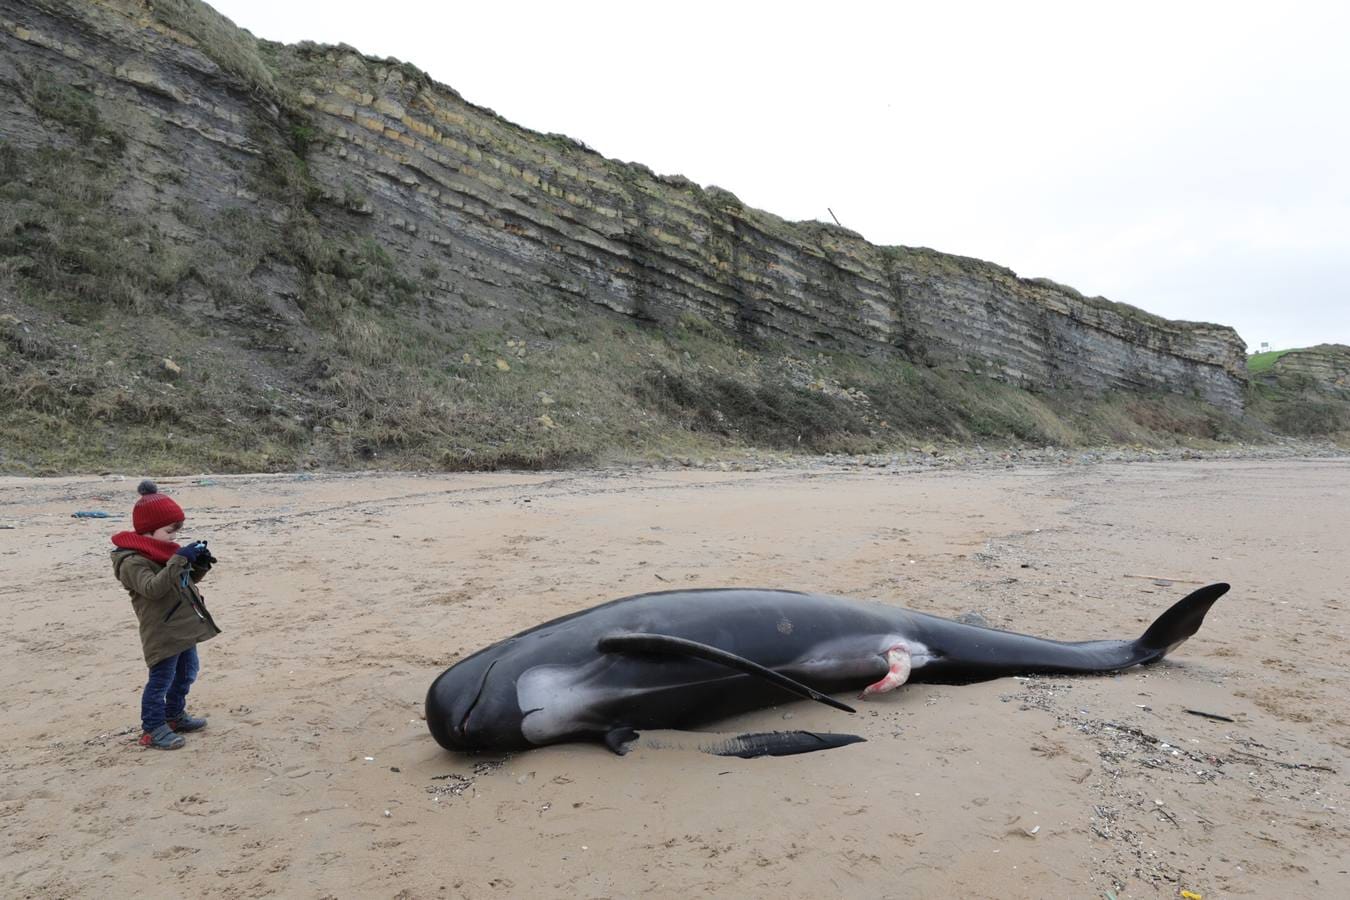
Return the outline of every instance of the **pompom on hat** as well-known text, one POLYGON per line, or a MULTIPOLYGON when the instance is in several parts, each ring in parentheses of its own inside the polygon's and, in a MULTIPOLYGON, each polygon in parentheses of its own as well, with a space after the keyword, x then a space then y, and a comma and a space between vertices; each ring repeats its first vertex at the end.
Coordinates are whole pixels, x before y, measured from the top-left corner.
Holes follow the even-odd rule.
POLYGON ((139 534, 154 532, 160 528, 184 520, 185 516, 179 504, 169 496, 159 493, 155 483, 147 479, 139 483, 137 491, 142 495, 133 508, 132 514, 133 530, 139 534))

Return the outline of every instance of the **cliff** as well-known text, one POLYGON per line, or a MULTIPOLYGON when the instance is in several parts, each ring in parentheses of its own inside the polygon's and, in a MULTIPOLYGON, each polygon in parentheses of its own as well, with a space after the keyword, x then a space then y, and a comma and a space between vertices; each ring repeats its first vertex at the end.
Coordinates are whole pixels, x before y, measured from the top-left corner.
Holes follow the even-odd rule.
POLYGON ((447 292, 489 295, 504 305, 519 304, 521 294, 585 300, 633 317, 671 322, 687 311, 739 335, 866 353, 895 351, 930 364, 972 369, 1029 387, 1124 388, 1199 393, 1217 405, 1238 409, 1245 368, 1242 342, 1231 328, 1167 320, 1042 280, 1021 279, 1005 267, 922 249, 871 246, 854 232, 817 222, 791 223, 742 205, 732 194, 607 160, 566 139, 540 138, 465 102, 452 92, 342 48, 298 48, 284 59, 285 71, 328 142, 311 162, 321 184, 354 186, 382 239, 411 258, 445 265, 447 292))
POLYGON ((1270 367, 1269 374, 1276 380, 1301 379, 1320 392, 1342 399, 1350 400, 1350 346, 1335 344, 1322 344, 1311 347, 1292 350, 1281 354, 1270 367))
MULTIPOLYGON (((32 413, 157 422, 174 417, 140 397, 134 382, 143 377, 240 398, 260 392, 278 441, 307 442, 287 422, 340 431, 407 400, 409 373, 434 373, 409 417, 440 422, 433 437, 455 443, 447 405, 482 397, 482 357, 523 352, 526 333, 556 351, 560 334, 585 342, 604 328, 595 316, 667 334, 680 327, 769 354, 831 354, 912 364, 938 372, 975 373, 1030 391, 1170 392, 1240 413, 1245 387, 1244 345, 1230 327, 1169 320, 985 262, 918 248, 873 246, 852 231, 816 222, 793 223, 743 205, 732 193, 609 159, 566 137, 533 133, 473 104, 404 62, 369 58, 348 47, 260 43, 196 0, 0 1, 0 299, 7 303, 10 372, 38 386, 13 390, 7 401, 32 413), (69 338, 124 327, 136 321, 135 347, 114 352, 69 338), (41 359, 61 359, 73 345, 86 372, 71 389, 72 366, 43 369, 41 359), (71 397, 95 397, 112 375, 125 396, 70 407, 71 397), (175 372, 160 360, 192 353, 195 365, 175 372)), ((864 414, 869 435, 888 423, 864 414)), ((373 443, 427 440, 405 434, 373 443)))
MULTIPOLYGON (((185 202, 208 214, 233 209, 263 220, 278 218, 277 204, 257 195, 249 163, 266 152, 259 130, 303 129, 308 171, 317 187, 406 265, 438 267, 437 287, 445 305, 514 307, 585 302, 641 319, 672 322, 687 311, 739 335, 868 353, 896 351, 936 365, 971 368, 1030 387, 1107 387, 1194 392, 1231 409, 1240 405, 1244 347, 1231 328, 1166 320, 1041 280, 1028 280, 996 265, 922 249, 873 247, 852 231, 818 223, 790 223, 740 204, 734 195, 604 158, 565 138, 532 133, 475 106, 406 65, 370 59, 350 49, 312 46, 257 48, 222 22, 201 37, 219 42, 217 50, 155 18, 152 3, 5 4, 3 9, 7 82, 21 81, 14 60, 55 82, 87 87, 107 119, 128 124, 123 167, 138 179, 119 199, 134 214, 166 218, 185 202), (288 124, 277 110, 285 96, 310 114, 303 125, 288 124)), ((11 102, 3 128, 3 139, 36 146, 54 138, 37 115, 11 102)))

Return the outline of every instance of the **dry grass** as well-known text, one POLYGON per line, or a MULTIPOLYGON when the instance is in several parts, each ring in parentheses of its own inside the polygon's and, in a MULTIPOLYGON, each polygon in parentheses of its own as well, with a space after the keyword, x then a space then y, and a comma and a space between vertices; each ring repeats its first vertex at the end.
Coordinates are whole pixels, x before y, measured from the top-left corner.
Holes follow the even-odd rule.
POLYGON ((239 28, 207 4, 198 0, 154 0, 151 11, 153 16, 165 25, 186 36, 223 69, 241 79, 259 94, 275 101, 283 100, 282 92, 275 83, 272 72, 260 56, 257 41, 250 34, 239 28))
POLYGON ((1350 403, 1340 397, 1322 392, 1307 376, 1285 376, 1270 384, 1254 382, 1249 395, 1249 409, 1276 430, 1281 433, 1304 437, 1322 437, 1350 441, 1350 403))

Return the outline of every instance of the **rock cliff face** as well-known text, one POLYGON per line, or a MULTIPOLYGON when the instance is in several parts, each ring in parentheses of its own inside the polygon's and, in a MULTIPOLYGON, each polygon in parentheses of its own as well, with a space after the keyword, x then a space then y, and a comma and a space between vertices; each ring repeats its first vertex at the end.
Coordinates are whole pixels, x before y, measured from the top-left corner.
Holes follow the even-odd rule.
POLYGON ((1272 366, 1271 372, 1277 379, 1289 376, 1307 378, 1315 388, 1327 394, 1350 400, 1350 346, 1337 344, 1323 344, 1312 347, 1290 351, 1281 355, 1272 366))
POLYGON ((873 246, 849 230, 813 222, 792 223, 742 205, 732 193, 605 158, 567 138, 530 132, 472 104, 408 65, 365 57, 350 48, 261 44, 193 1, 82 0, 78 2, 0 0, 0 140, 24 149, 117 143, 119 179, 107 203, 122 214, 153 223, 170 250, 191 254, 209 278, 235 278, 240 293, 264 299, 240 305, 264 325, 281 329, 308 316, 304 297, 323 287, 303 265, 256 258, 245 268, 227 251, 223 230, 246 223, 286 238, 300 208, 322 208, 325 230, 374 242, 403 276, 419 273, 445 322, 461 327, 523 313, 550 317, 585 303, 656 324, 697 318, 745 339, 866 354, 901 354, 919 363, 980 372, 1030 388, 1127 389, 1194 394, 1228 410, 1241 409, 1245 376, 1244 344, 1230 327, 1167 320, 988 263, 923 249, 873 246), (77 118, 41 101, 45 84, 92 98, 102 131, 73 138, 77 118))

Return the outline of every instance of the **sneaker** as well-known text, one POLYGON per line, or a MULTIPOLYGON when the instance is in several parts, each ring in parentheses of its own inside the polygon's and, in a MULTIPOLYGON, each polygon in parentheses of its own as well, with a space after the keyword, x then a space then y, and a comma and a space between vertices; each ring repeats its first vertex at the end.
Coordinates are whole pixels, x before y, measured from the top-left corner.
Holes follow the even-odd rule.
POLYGON ((143 747, 168 750, 180 749, 186 742, 184 738, 173 731, 167 723, 158 727, 152 732, 143 732, 138 744, 143 747))
POLYGON ((195 717, 185 712, 178 717, 167 720, 167 725, 174 731, 180 733, 184 733, 196 731, 206 727, 208 719, 201 717, 195 717))

